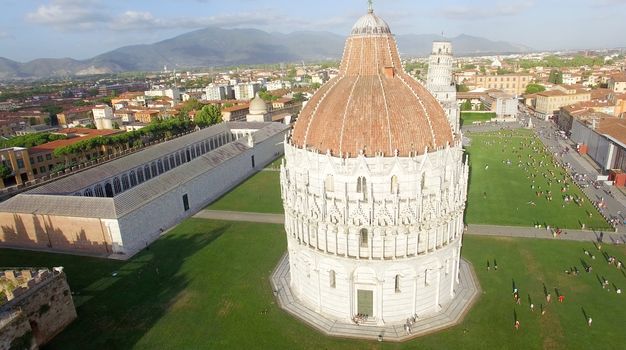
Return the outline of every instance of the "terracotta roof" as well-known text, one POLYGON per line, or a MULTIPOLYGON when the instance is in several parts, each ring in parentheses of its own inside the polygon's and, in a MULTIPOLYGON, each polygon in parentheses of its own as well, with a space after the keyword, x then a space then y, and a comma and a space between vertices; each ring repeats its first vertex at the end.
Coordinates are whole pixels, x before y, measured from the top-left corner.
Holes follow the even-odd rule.
POLYGON ((407 156, 452 144, 454 140, 451 127, 442 108, 432 95, 419 83, 403 71, 394 36, 385 30, 384 21, 370 18, 374 14, 370 13, 368 18, 359 20, 351 36, 347 39, 340 68, 340 75, 323 85, 314 95, 302 111, 294 127, 291 141, 293 145, 325 153, 329 150, 333 156, 356 157, 361 152, 367 156, 373 156, 381 152, 386 156, 392 156, 397 149, 399 156, 407 156), (374 28, 365 28, 369 24, 374 28))
POLYGON ((622 119, 614 118, 605 118, 607 119, 602 119, 596 129, 597 132, 608 136, 618 141, 624 145, 626 145, 626 120, 622 119))
POLYGON ((80 135, 81 136, 72 137, 67 139, 54 141, 30 148, 29 151, 32 154, 54 151, 56 148, 63 147, 85 140, 101 136, 107 136, 117 134, 123 132, 123 130, 100 130, 84 128, 71 128, 67 129, 62 129, 55 133, 80 135))
POLYGON ((233 106, 223 109, 223 112, 231 112, 238 111, 242 110, 249 109, 249 104, 244 104, 240 105, 237 105, 233 106))
POLYGON ((613 76, 612 75, 612 80, 614 80, 616 82, 626 82, 626 74, 617 74, 613 76))
POLYGON ((538 96, 548 97, 559 96, 565 96, 566 94, 565 92, 558 90, 552 90, 548 91, 544 91, 536 94, 538 96))

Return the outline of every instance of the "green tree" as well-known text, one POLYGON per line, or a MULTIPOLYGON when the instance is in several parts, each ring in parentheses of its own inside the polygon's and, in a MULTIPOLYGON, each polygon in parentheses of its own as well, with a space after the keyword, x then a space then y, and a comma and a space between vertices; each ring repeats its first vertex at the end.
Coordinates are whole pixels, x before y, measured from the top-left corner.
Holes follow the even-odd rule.
POLYGON ((288 71, 287 76, 290 80, 291 79, 295 78, 297 74, 297 72, 296 68, 293 67, 288 71))
POLYGON ((472 109, 472 105, 470 100, 465 100, 461 105, 461 111, 471 111, 472 109))
POLYGON ((120 127, 120 126, 118 122, 113 122, 112 126, 113 128, 114 129, 118 129, 119 131, 120 127))
POLYGON ((550 82, 554 84, 562 84, 563 82, 563 74, 561 71, 557 70, 552 70, 550 73, 548 80, 550 82))
POLYGON ((207 105, 202 108, 196 115, 194 120, 197 125, 201 127, 204 127, 216 124, 222 121, 222 116, 220 108, 215 105, 207 105))
POLYGON ((468 92, 471 90, 466 85, 462 84, 457 84, 456 87, 457 92, 468 92))
POLYGON ((91 129, 97 129, 97 128, 94 123, 90 123, 88 124, 84 127, 91 129))
POLYGON ((321 86, 321 84, 317 82, 311 84, 311 88, 315 90, 319 89, 321 86))
POLYGON ((307 100, 303 93, 299 92, 298 92, 294 94, 292 99, 293 99, 294 102, 302 102, 307 100))
POLYGON ((9 167, 4 164, 0 164, 0 178, 3 179, 4 179, 10 176, 13 172, 13 170, 9 167))
POLYGON ((280 97, 272 95, 270 92, 266 91, 268 90, 264 87, 259 90, 259 95, 264 101, 268 101, 269 102, 277 100, 280 97))
POLYGON ((528 84, 525 93, 528 94, 533 94, 545 91, 546 89, 543 85, 537 84, 528 84))

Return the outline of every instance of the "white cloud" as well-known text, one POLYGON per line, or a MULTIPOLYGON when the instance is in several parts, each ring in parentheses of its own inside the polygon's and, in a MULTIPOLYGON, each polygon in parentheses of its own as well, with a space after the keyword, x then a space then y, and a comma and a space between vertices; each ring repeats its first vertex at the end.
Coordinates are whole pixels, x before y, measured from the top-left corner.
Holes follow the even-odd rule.
POLYGON ((442 16, 449 19, 462 20, 474 20, 482 18, 489 18, 510 16, 514 16, 524 12, 534 5, 534 1, 521 1, 516 3, 502 2, 486 6, 480 6, 476 5, 472 6, 453 6, 445 8, 442 12, 442 16))
POLYGON ((170 29, 186 29, 201 28, 209 26, 228 27, 253 26, 268 26, 277 21, 279 16, 266 14, 258 12, 250 13, 227 14, 207 17, 195 17, 158 18, 149 12, 127 11, 119 16, 114 17, 110 24, 109 28, 113 30, 147 30, 170 29))
POLYGON ((60 30, 73 29, 88 29, 93 28, 96 24, 108 21, 109 17, 104 11, 98 9, 100 4, 99 0, 51 0, 49 4, 39 6, 34 12, 27 13, 26 18, 28 21, 39 24, 48 25, 60 30))

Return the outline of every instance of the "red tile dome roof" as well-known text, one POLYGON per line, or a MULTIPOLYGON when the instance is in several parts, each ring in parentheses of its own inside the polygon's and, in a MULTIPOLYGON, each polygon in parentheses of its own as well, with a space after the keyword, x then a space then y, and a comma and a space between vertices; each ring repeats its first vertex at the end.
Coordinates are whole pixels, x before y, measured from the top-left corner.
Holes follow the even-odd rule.
POLYGON ((391 157, 397 152, 399 156, 415 155, 453 144, 454 139, 451 127, 441 106, 427 90, 403 70, 395 39, 384 21, 371 11, 358 20, 346 42, 339 75, 322 86, 314 95, 300 114, 292 132, 291 143, 296 146, 324 153, 330 151, 333 156, 355 157, 362 153, 368 156, 382 155, 391 157))

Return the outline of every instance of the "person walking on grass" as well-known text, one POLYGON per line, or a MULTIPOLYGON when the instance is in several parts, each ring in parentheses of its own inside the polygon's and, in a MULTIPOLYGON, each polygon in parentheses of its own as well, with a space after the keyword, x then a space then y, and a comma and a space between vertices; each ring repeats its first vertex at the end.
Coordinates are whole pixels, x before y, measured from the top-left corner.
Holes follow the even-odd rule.
POLYGON ((591 327, 592 323, 592 318, 590 317, 589 316, 587 322, 589 327, 591 327))

